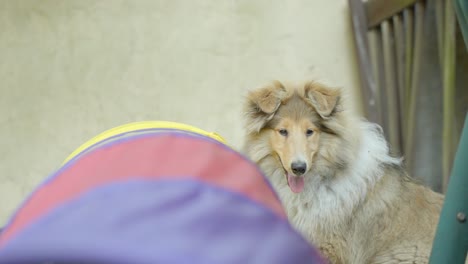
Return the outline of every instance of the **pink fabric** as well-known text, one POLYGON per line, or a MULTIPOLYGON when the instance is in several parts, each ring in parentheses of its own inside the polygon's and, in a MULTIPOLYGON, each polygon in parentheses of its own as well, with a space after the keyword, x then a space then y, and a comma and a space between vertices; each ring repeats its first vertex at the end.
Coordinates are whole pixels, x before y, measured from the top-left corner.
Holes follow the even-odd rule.
POLYGON ((108 183, 134 178, 195 178, 201 181, 239 193, 265 206, 281 217, 287 218, 281 204, 263 176, 255 166, 239 154, 218 143, 195 137, 174 134, 156 134, 149 136, 134 138, 119 142, 113 142, 109 145, 105 145, 85 155, 77 160, 49 183, 38 189, 19 211, 0 237, 0 245, 10 238, 17 232, 42 215, 62 204, 76 198, 85 192, 108 183))

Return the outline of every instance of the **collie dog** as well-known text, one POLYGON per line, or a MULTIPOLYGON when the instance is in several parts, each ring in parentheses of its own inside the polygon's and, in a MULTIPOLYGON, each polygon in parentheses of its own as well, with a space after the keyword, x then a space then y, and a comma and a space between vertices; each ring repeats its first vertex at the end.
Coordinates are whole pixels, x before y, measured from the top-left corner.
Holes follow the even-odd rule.
POLYGON ((288 217, 293 226, 318 248, 331 263, 349 263, 353 264, 376 263, 427 263, 429 258, 443 200, 443 196, 417 183, 408 176, 402 167, 402 159, 390 155, 388 145, 379 126, 368 122, 352 114, 344 105, 342 91, 317 82, 309 82, 296 85, 287 85, 276 81, 268 85, 251 91, 246 95, 245 110, 245 126, 246 134, 244 149, 245 154, 258 165, 270 180, 287 211, 288 217))

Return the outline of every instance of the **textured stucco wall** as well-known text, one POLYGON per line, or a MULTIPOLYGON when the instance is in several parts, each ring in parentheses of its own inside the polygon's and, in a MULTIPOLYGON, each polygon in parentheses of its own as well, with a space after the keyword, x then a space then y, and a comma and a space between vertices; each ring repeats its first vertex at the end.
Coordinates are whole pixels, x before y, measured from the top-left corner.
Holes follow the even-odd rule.
POLYGON ((98 133, 124 123, 143 120, 168 120, 182 122, 220 133, 234 146, 238 147, 242 141, 241 108, 242 97, 246 91, 273 79, 286 79, 290 80, 318 77, 349 91, 351 99, 356 99, 358 80, 347 4, 347 0, 302 0, 286 1, 254 0, 219 1, 153 0, 143 1, 121 0, 33 1, 0 1, 0 226, 33 188, 53 171, 71 151, 98 133))

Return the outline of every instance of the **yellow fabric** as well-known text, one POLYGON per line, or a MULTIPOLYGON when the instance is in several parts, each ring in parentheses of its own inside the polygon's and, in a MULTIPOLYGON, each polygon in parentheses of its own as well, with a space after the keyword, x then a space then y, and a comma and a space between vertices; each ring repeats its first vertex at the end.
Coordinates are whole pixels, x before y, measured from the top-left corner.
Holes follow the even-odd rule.
POLYGON ((161 128, 182 130, 198 134, 209 137, 218 141, 224 144, 226 144, 225 140, 221 136, 214 132, 207 132, 201 129, 185 124, 175 122, 163 121, 145 121, 141 122, 136 122, 127 124, 110 129, 100 134, 88 141, 82 145, 68 156, 64 162, 65 163, 80 153, 93 145, 111 137, 124 133, 147 129, 161 128))

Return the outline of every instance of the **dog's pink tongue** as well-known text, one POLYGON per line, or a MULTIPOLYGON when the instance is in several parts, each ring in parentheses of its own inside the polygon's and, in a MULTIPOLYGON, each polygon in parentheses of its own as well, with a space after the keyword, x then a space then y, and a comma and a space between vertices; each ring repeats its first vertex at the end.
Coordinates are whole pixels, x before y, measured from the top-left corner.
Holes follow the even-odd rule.
POLYGON ((288 184, 291 190, 295 193, 299 193, 303 191, 304 187, 304 177, 302 176, 296 176, 289 174, 287 176, 288 184))

